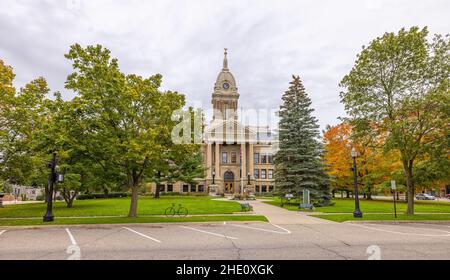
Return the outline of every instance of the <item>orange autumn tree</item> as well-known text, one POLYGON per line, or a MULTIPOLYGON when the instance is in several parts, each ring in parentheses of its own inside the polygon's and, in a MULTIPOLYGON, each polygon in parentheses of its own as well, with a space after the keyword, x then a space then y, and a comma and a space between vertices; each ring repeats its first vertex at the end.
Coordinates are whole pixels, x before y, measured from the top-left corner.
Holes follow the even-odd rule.
POLYGON ((375 187, 390 180, 392 172, 398 169, 399 162, 397 157, 392 153, 385 154, 381 149, 376 148, 376 143, 373 143, 374 139, 351 139, 352 129, 350 125, 345 122, 335 126, 328 126, 324 133, 325 151, 324 159, 328 167, 328 172, 332 179, 332 187, 334 191, 343 190, 352 192, 354 188, 353 184, 352 161, 350 154, 354 146, 358 152, 357 164, 358 176, 358 185, 359 189, 366 199, 370 199, 375 187))
POLYGON ((328 173, 332 179, 331 183, 333 194, 337 191, 345 190, 348 194, 353 188, 353 177, 351 171, 350 172, 351 164, 350 153, 352 148, 350 136, 351 128, 347 123, 343 123, 335 126, 328 126, 324 134, 325 149, 324 160, 328 168, 328 173))

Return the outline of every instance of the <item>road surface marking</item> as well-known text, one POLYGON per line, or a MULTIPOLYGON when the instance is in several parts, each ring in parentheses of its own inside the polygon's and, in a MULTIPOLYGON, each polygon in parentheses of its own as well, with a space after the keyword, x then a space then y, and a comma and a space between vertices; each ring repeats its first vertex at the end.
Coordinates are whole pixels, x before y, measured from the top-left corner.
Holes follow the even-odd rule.
POLYGON ((81 260, 81 250, 76 241, 74 237, 68 228, 65 229, 69 237, 72 244, 66 249, 66 253, 70 255, 69 256, 67 259, 68 260, 81 260))
POLYGON ((184 226, 179 226, 182 228, 191 230, 203 233, 208 234, 215 236, 224 238, 231 239, 235 240, 239 238, 227 236, 224 235, 211 232, 205 231, 198 229, 190 227, 184 226))
MULTIPOLYGON (((440 231, 448 234, 435 235, 437 234, 427 234, 413 233, 401 232, 383 229, 361 225, 349 223, 347 224, 351 225, 367 229, 373 230, 390 233, 404 235, 427 236, 425 237, 446 237, 450 236, 450 232, 448 231, 441 230, 437 229, 433 229, 431 230, 440 231)), ((419 228, 410 227, 408 228, 421 229, 423 230, 423 228, 419 228)), ((372 225, 374 224, 369 224, 372 225)))
POLYGON ((122 227, 125 229, 136 234, 148 239, 158 243, 162 243, 162 241, 156 239, 141 233, 126 227, 122 227))
POLYGON ((5 234, 6 230, 2 230, 1 232, 0 230, 0 237, 4 232, 5 234))
POLYGON ((66 231, 69 236, 70 239, 72 244, 73 245, 77 246, 78 245, 74 237, 71 233, 69 229, 67 228, 66 227, 66 231))
POLYGON ((273 233, 285 235, 291 234, 291 232, 290 231, 286 229, 281 227, 274 224, 270 224, 280 229, 284 231, 283 232, 272 230, 264 229, 253 227, 242 225, 240 225, 232 224, 232 226, 238 227, 251 229, 256 230, 273 233))

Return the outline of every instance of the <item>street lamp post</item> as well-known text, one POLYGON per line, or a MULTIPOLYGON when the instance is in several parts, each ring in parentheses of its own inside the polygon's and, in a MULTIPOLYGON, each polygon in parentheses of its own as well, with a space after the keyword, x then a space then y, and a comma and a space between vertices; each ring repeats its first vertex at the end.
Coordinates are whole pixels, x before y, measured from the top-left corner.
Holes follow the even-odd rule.
POLYGON ((3 202, 4 194, 2 193, 0 193, 0 208, 3 208, 3 202))
POLYGON ((53 199, 54 185, 56 181, 56 175, 57 177, 56 170, 56 153, 53 153, 53 158, 49 164, 48 165, 49 168, 51 168, 51 174, 50 172, 48 183, 49 183, 49 187, 47 195, 47 211, 43 218, 44 223, 45 222, 52 222, 54 221, 54 217, 52 211, 53 203, 53 199))
POLYGON ((351 152, 351 155, 353 159, 353 166, 354 180, 354 184, 355 204, 355 210, 353 214, 354 216, 354 218, 361 218, 364 216, 363 215, 360 209, 359 202, 358 186, 357 169, 356 159, 358 155, 358 154, 355 148, 353 148, 351 152))

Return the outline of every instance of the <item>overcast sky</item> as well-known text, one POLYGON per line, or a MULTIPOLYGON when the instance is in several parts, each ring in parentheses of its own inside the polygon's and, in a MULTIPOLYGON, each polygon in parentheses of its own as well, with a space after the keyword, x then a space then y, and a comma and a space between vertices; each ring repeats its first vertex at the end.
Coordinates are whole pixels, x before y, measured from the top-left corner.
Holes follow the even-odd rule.
POLYGON ((0 58, 13 67, 17 76, 15 85, 19 87, 39 76, 44 76, 48 81, 52 91, 61 91, 67 99, 74 94, 64 89, 64 83, 71 70, 71 63, 63 57, 72 44, 101 44, 111 50, 113 56, 118 58, 122 71, 147 76, 159 73, 164 76, 164 89, 175 90, 186 95, 190 103, 202 103, 205 108, 209 108, 215 80, 222 66, 223 48, 229 48, 229 66, 236 78, 241 96, 240 106, 246 108, 278 108, 283 93, 288 87, 292 74, 300 75, 311 98, 322 128, 327 124, 337 124, 337 118, 344 115, 343 107, 339 102, 339 82, 350 70, 361 47, 386 31, 398 31, 401 27, 428 26, 431 33, 450 33, 450 0, 411 1, 365 0, 344 1, 296 0, 291 1, 197 0, 180 1, 126 0, 0 0, 0 58))

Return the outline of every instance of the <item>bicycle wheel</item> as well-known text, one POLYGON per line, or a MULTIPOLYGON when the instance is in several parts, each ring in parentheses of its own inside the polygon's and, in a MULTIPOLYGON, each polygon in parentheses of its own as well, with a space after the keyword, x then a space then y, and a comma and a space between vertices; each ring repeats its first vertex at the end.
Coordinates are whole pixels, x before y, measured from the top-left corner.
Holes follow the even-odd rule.
POLYGON ((174 208, 172 207, 170 207, 165 210, 165 214, 167 217, 171 217, 175 216, 176 212, 174 208))
POLYGON ((188 215, 188 210, 186 208, 182 207, 181 207, 178 212, 178 214, 179 216, 184 218, 185 217, 188 215))

